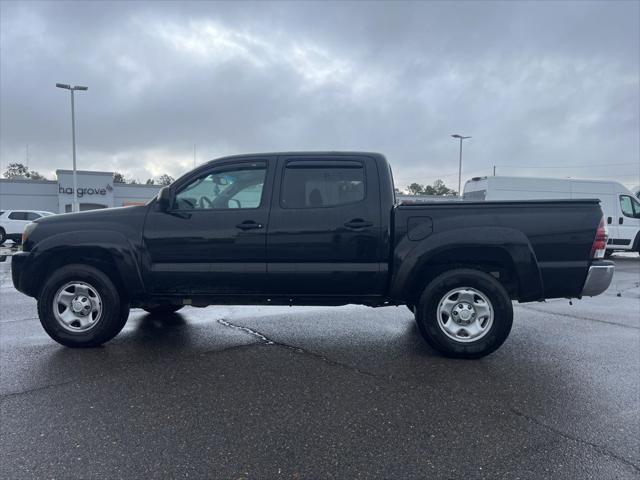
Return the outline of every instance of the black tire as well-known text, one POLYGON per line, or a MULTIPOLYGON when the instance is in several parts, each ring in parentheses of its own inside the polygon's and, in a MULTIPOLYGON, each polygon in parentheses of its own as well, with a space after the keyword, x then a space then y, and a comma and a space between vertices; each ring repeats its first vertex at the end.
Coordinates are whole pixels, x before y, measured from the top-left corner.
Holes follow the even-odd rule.
POLYGON ((121 295, 109 277, 101 271, 91 266, 80 264, 72 264, 60 268, 53 273, 43 286, 38 297, 38 312, 41 324, 49 336, 57 342, 68 347, 96 347, 114 338, 123 328, 127 320, 129 312, 128 300, 121 295), (69 331, 60 324, 54 313, 54 298, 60 289, 68 282, 80 282, 90 285, 100 296, 102 309, 101 314, 94 326, 85 331, 69 331))
POLYGON ((5 230, 2 228, 0 228, 0 245, 4 244, 5 240, 7 239, 5 230))
POLYGON ((434 279, 424 290, 420 298, 416 314, 416 318, 420 333, 430 346, 447 357, 471 359, 484 357, 500 347, 508 337, 512 326, 513 314, 512 302, 504 287, 493 277, 485 272, 469 269, 456 269, 445 272, 434 279), (437 315, 439 305, 446 295, 453 290, 464 287, 473 289, 483 294, 489 301, 493 310, 493 321, 484 335, 475 341, 461 342, 448 336, 438 322, 437 315))
POLYGON ((183 305, 164 304, 162 305, 157 305, 144 307, 143 309, 152 315, 172 314, 183 308, 183 305))

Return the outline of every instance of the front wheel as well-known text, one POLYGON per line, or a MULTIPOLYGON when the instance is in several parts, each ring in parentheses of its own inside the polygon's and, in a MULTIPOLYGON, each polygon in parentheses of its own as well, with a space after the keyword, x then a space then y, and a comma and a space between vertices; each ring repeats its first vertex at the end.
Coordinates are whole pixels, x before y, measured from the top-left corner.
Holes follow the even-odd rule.
POLYGON ((123 298, 109 277, 101 271, 88 265, 75 264, 61 267, 49 278, 41 290, 38 300, 38 312, 41 324, 49 336, 60 344, 70 347, 93 347, 98 346, 112 339, 122 330, 128 317, 129 305, 127 300, 123 298))
POLYGON ((421 296, 416 311, 416 318, 420 332, 429 345, 446 356, 460 358, 479 358, 490 354, 502 345, 508 336, 512 327, 513 311, 511 300, 503 286, 493 277, 485 272, 469 269, 456 269, 445 272, 434 279, 425 289, 421 296))

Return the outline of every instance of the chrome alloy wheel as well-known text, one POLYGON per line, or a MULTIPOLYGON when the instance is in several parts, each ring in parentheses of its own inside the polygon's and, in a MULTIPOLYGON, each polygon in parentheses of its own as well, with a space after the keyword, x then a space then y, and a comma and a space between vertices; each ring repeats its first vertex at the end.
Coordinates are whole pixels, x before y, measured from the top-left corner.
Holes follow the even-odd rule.
POLYGON ((74 333, 86 332, 95 326, 101 318, 102 310, 102 304, 100 296, 94 287, 84 282, 74 281, 63 285, 58 291, 54 297, 53 306, 53 311, 56 319, 61 326, 68 331, 74 333))
POLYGON ((450 291, 442 297, 438 305, 437 314, 438 326, 448 337, 456 341, 466 343, 477 341, 488 333, 493 323, 494 317, 494 311, 491 303, 487 297, 479 291, 469 287, 460 287, 450 291))

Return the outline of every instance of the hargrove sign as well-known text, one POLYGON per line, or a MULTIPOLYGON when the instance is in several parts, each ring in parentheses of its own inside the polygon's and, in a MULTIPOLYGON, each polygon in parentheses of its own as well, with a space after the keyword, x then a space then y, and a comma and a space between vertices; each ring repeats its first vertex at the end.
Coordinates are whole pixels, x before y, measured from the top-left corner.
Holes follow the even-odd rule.
MULTIPOLYGON (((94 187, 82 187, 77 189, 77 197, 81 198, 85 196, 95 196, 93 195, 105 196, 109 193, 113 191, 113 186, 107 183, 105 187, 96 186, 94 187)), ((64 187, 59 182, 58 187, 59 194, 73 195, 73 187, 64 187)))

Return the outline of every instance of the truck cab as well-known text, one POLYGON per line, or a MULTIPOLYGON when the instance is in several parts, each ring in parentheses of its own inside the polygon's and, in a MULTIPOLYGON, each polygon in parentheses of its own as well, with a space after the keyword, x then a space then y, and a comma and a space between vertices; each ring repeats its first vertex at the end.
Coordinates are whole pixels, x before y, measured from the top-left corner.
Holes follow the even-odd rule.
POLYGON ((323 296, 349 299, 360 296, 381 296, 384 292, 388 252, 384 240, 389 237, 389 217, 381 212, 379 178, 374 157, 360 154, 295 154, 233 157, 200 168, 178 180, 161 194, 161 201, 148 211, 143 230, 144 255, 148 268, 144 269, 145 283, 157 294, 189 292, 194 295, 222 295, 229 301, 234 295, 287 296, 286 303, 293 297, 311 296, 321 292, 323 296))

